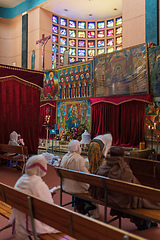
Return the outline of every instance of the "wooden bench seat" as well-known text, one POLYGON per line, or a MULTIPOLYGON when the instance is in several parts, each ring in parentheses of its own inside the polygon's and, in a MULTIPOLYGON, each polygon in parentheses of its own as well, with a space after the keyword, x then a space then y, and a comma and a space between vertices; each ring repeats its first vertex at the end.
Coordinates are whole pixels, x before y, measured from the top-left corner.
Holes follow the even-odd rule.
POLYGON ((4 159, 5 161, 8 160, 13 162, 17 162, 17 166, 21 169, 22 169, 22 173, 23 172, 27 157, 28 157, 28 150, 27 146, 16 146, 5 144, 0 144, 0 159, 4 159), (14 154, 14 156, 7 155, 9 154, 7 153, 12 154, 14 154), (23 162, 25 164, 19 164, 19 162, 23 162))
POLYGON ((11 206, 2 201, 0 201, 0 212, 2 216, 8 219, 9 219, 11 212, 11 208, 12 210, 11 206))
POLYGON ((50 240, 54 240, 52 239, 59 240, 72 240, 76 238, 73 238, 63 233, 55 233, 57 234, 53 233, 51 234, 43 234, 39 235, 39 238, 42 240, 47 240, 45 239, 50 240))
POLYGON ((117 208, 108 204, 108 191, 113 191, 129 195, 134 196, 145 199, 147 199, 154 202, 159 202, 160 200, 160 189, 157 189, 142 185, 139 185, 118 180, 112 179, 105 177, 88 173, 85 173, 63 168, 58 167, 54 167, 58 175, 61 179, 60 205, 65 206, 72 203, 72 202, 62 204, 62 193, 66 193, 75 197, 78 197, 82 199, 90 201, 95 202, 104 206, 104 221, 107 222, 107 207, 116 210, 119 214, 107 223, 113 222, 112 221, 118 218, 119 220, 119 226, 121 229, 121 218, 123 217, 124 213, 133 216, 139 217, 143 219, 154 221, 158 223, 160 223, 160 210, 142 209, 127 209, 117 208), (91 185, 99 187, 104 188, 105 195, 105 199, 97 200, 93 199, 88 193, 86 194, 73 194, 67 192, 63 190, 63 178, 67 178, 73 180, 90 184, 91 185))
MULTIPOLYGON (((34 233, 34 239, 51 240, 55 239, 62 240, 71 240, 75 239, 86 240, 91 240, 104 239, 111 240, 116 239, 123 240, 127 239, 134 240, 146 240, 143 238, 135 235, 119 229, 94 219, 89 218, 85 216, 59 206, 55 204, 51 204, 31 195, 28 195, 17 190, 7 185, 0 183, 0 215, 1 213, 1 207, 3 202, 17 209, 31 217, 33 233, 34 233), (40 220, 46 224, 59 230, 61 233, 45 234, 37 235, 34 223, 34 219, 40 220)), ((7 218, 8 218, 8 215, 2 215, 7 218)))

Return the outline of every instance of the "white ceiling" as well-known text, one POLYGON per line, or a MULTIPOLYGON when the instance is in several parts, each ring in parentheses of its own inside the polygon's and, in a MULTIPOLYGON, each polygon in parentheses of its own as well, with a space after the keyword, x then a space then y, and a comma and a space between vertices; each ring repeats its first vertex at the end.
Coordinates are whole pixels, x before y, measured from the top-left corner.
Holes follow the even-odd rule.
MULTIPOLYGON (((115 16, 122 14, 122 0, 48 0, 41 4, 40 5, 41 7, 46 9, 57 14, 71 18, 87 20, 94 19, 100 19, 107 18, 115 16), (69 11, 65 11, 66 8, 69 11), (90 17, 89 14, 93 14, 90 17)), ((2 7, 11 8, 16 6, 25 1, 23 0, 0 0, 0 7, 2 7)))

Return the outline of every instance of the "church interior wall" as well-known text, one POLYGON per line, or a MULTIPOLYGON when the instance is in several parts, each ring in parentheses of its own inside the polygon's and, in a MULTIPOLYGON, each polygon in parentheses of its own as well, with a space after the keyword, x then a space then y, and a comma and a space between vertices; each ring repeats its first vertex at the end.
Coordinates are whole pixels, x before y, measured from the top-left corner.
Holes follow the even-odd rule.
MULTIPOLYGON (((42 38, 42 34, 45 34, 45 36, 52 35, 52 24, 51 20, 52 16, 52 13, 43 9, 39 7, 36 7, 28 12, 28 37, 29 41, 28 50, 28 68, 31 68, 31 61, 32 51, 35 50, 35 70, 42 70, 42 65, 41 50, 42 52, 41 46, 40 44, 36 44, 36 41, 42 38)), ((52 55, 52 46, 51 42, 45 45, 45 69, 51 69, 52 67, 52 61, 51 63, 52 55)), ((51 39, 48 40, 51 41, 51 39)))
POLYGON ((28 45, 28 68, 31 68, 31 60, 32 52, 34 49, 36 53, 35 58, 35 70, 38 70, 39 68, 40 60, 40 52, 39 47, 40 46, 36 45, 36 40, 38 40, 40 35, 39 32, 39 13, 39 8, 34 8, 28 12, 28 40, 29 38, 28 45))
POLYGON ((0 44, 1 48, 0 55, 0 62, 1 64, 5 64, 12 65, 13 62, 16 62, 17 66, 21 67, 21 59, 22 33, 22 17, 21 15, 11 19, 6 19, 0 18, 0 24, 1 28, 0 33, 1 31, 0 40, 0 44))
MULTIPOLYGON (((42 34, 45 34, 45 36, 49 36, 50 34, 52 37, 52 23, 51 18, 52 20, 52 14, 51 12, 44 9, 40 8, 40 33, 39 40, 42 36, 42 34)), ((51 62, 52 56, 52 38, 48 40, 48 42, 45 47, 45 69, 52 69, 52 60, 51 62)))
POLYGON ((142 1, 136 0, 135 1, 129 0, 123 0, 122 3, 122 15, 123 19, 122 26, 122 33, 123 39, 122 44, 124 49, 125 48, 141 44, 145 42, 145 0, 140 0, 142 1))

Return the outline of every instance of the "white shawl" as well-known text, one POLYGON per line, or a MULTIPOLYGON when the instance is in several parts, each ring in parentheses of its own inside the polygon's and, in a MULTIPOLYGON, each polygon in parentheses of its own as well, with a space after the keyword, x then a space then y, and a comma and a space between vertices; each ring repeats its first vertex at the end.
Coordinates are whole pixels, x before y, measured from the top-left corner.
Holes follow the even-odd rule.
MULTIPOLYGON (((85 166, 85 159, 79 154, 75 152, 68 152, 62 159, 61 164, 60 162, 60 167, 69 169, 79 171, 88 173, 88 171, 86 167, 85 166)), ((86 184, 81 182, 73 181, 75 180, 64 179, 63 182, 63 189, 68 192, 73 193, 84 193, 88 192, 89 184, 86 184)))
MULTIPOLYGON (((54 202, 49 189, 48 187, 42 179, 41 177, 45 175, 47 170, 47 166, 45 157, 41 154, 40 155, 36 155, 29 158, 26 165, 26 170, 25 168, 26 173, 19 178, 14 187, 14 188, 23 192, 27 194, 30 194, 35 196, 49 203, 53 204, 54 202)), ((32 230, 30 219, 30 218, 23 213, 16 209, 13 209, 9 220, 9 224, 13 224, 15 220, 15 234, 18 239, 24 239, 29 235, 32 230)), ((55 229, 35 219, 35 223, 36 231, 39 234, 60 232, 55 229)))

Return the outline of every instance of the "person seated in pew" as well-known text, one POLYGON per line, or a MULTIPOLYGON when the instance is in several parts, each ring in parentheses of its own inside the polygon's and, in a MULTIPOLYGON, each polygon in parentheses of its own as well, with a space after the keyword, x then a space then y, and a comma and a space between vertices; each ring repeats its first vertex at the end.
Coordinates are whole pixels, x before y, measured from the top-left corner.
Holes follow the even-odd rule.
POLYGON ((10 139, 8 143, 8 145, 20 146, 18 142, 18 135, 16 131, 13 131, 10 135, 10 139))
POLYGON ((13 131, 10 135, 10 139, 8 143, 8 145, 20 146, 24 146, 25 144, 24 145, 24 140, 22 139, 20 134, 16 134, 18 133, 15 131, 13 131))
POLYGON ((88 154, 89 163, 90 167, 89 168, 89 172, 92 173, 100 166, 103 164, 104 158, 106 158, 109 150, 112 144, 112 135, 110 133, 106 133, 108 134, 99 135, 92 139, 89 145, 88 154))
MULTIPOLYGON (((141 184, 138 180, 134 175, 129 165, 125 162, 124 157, 124 150, 122 147, 116 146, 115 147, 111 147, 110 152, 110 157, 106 157, 106 162, 95 171, 94 174, 111 178, 137 184, 141 184)), ((158 203, 154 203, 148 200, 139 198, 124 194, 111 191, 108 194, 108 204, 114 207, 119 208, 141 208, 156 209, 160 209, 160 204, 158 203)), ((133 218, 133 217, 129 219, 136 224, 138 230, 143 230, 151 227, 155 227, 158 226, 156 223, 138 218, 133 218)), ((90 186, 90 187, 89 191, 92 197, 97 199, 99 200, 104 199, 104 189, 93 186, 90 186)), ((111 210, 111 215, 117 215, 115 210, 111 210)))
MULTIPOLYGON (((10 135, 10 139, 8 143, 8 145, 19 146, 25 145, 24 144, 23 138, 22 140, 20 137, 21 136, 19 133, 18 135, 16 131, 13 131, 10 135)), ((15 153, 7 153, 7 156, 13 156, 15 159, 16 162, 16 159, 24 157, 22 155, 15 153)), ((19 171, 22 167, 23 169, 23 162, 19 162, 19 164, 12 164, 12 167, 16 167, 19 171)))
MULTIPOLYGON (((45 158, 44 155, 40 154, 38 155, 34 155, 29 158, 26 164, 25 170, 25 174, 24 174, 19 178, 14 187, 14 188, 27 194, 31 194, 47 202, 52 204, 54 203, 51 192, 46 184, 42 179, 46 174, 47 170, 47 163, 45 158)), ((9 224, 12 224, 13 228, 13 233, 16 237, 16 238, 21 240, 27 238, 32 235, 32 229, 30 217, 19 211, 14 208, 13 207, 9 221, 9 224)), ((37 234, 50 233, 58 233, 59 231, 37 220, 35 220, 35 226, 37 234)))
MULTIPOLYGON (((68 153, 64 155, 61 161, 60 166, 60 167, 83 172, 89 173, 86 167, 85 166, 85 159, 80 155, 81 153, 81 149, 80 142, 77 140, 71 140, 68 146, 69 151, 68 152, 68 153)), ((63 190, 70 193, 88 193, 89 185, 89 184, 84 183, 68 179, 63 179, 63 190)), ((96 208, 96 206, 91 203, 92 202, 82 200, 78 198, 76 198, 76 210, 80 213, 85 214, 89 214, 91 210, 97 209, 96 208)), ((94 215, 94 212, 92 212, 93 217, 98 218, 99 216, 99 214, 94 215)))

